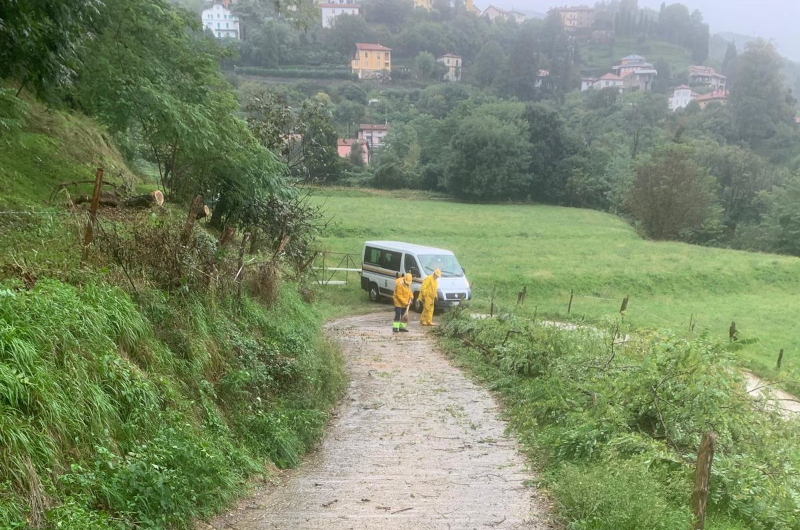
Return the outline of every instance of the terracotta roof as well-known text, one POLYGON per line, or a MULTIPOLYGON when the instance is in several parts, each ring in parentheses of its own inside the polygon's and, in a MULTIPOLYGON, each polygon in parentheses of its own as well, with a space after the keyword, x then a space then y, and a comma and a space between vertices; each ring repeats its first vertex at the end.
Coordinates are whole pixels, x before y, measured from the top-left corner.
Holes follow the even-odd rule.
POLYGON ((616 75, 611 73, 607 73, 600 78, 600 80, 608 80, 621 81, 622 77, 616 75))
POLYGON ((686 89, 691 90, 691 87, 690 87, 686 85, 681 85, 677 87, 676 86, 675 90, 684 90, 686 89))
POLYGON ((362 124, 360 125, 359 126, 359 130, 388 130, 390 125, 386 124, 362 124))
POLYGON ((698 96, 696 99, 698 102, 709 101, 720 99, 726 99, 730 92, 726 90, 717 90, 712 92, 698 96))
POLYGON ((356 43, 357 50, 362 51, 391 51, 391 48, 386 47, 379 44, 363 43, 356 43))
POLYGON ((338 141, 338 146, 351 146, 357 144, 362 143, 362 141, 358 139, 344 138, 340 138, 338 141))
POLYGON ((438 57, 441 58, 461 58, 461 56, 450 53, 448 53, 438 57))

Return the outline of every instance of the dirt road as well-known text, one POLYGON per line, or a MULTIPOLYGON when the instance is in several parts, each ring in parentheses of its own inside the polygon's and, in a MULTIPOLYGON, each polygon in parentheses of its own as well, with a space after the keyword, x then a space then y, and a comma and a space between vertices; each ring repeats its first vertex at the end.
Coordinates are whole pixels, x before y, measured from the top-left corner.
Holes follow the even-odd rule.
POLYGON ((281 484, 267 488, 244 502, 238 510, 211 523, 217 529, 343 530, 347 529, 426 530, 549 529, 546 504, 526 482, 533 478, 513 439, 506 436, 496 403, 487 391, 472 383, 435 350, 431 337, 415 322, 410 325, 411 333, 395 335, 391 333, 391 313, 380 313, 338 320, 327 327, 327 334, 342 345, 351 379, 348 395, 328 430, 324 444, 298 469, 281 475, 281 484))

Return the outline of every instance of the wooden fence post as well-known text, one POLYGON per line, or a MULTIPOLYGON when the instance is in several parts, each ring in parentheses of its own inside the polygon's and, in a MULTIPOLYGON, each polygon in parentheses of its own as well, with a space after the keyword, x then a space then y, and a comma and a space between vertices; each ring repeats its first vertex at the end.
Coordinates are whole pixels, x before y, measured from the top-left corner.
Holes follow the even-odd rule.
POLYGON ((568 314, 570 314, 574 295, 574 290, 570 290, 570 295, 568 307, 568 314))
POLYGON ((627 295, 622 301, 621 310, 620 308, 620 313, 624 313, 626 312, 629 300, 629 295, 627 295))
POLYGON ((735 322, 732 322, 730 327, 729 330, 729 338, 731 342, 734 342, 738 340, 738 333, 735 322))
POLYGON ((693 332, 695 327, 694 321, 693 319, 694 315, 692 313, 690 317, 689 330, 691 332, 693 332))
POLYGON ((517 306, 524 305, 525 300, 527 292, 527 286, 524 286, 522 291, 518 294, 518 301, 517 306))
POLYGON ((239 253, 237 268, 237 274, 236 278, 237 284, 237 299, 240 300, 242 292, 242 285, 244 273, 244 257, 246 249, 247 244, 250 237, 250 233, 245 233, 242 238, 242 241, 240 246, 239 253))
POLYGON ((712 464, 715 450, 716 436, 715 432, 706 432, 703 435, 698 452, 695 476, 695 482, 694 489, 691 500, 691 511, 694 519, 692 528, 695 530, 703 530, 704 526, 712 464))
POLYGON ((784 351, 782 348, 779 353, 776 368, 779 372, 781 370, 783 355, 784 355, 784 351))
POLYGON ((96 222, 100 196, 104 172, 104 168, 98 168, 96 172, 92 200, 90 206, 89 217, 85 233, 82 255, 80 263, 82 268, 88 257, 89 247, 93 241, 93 235, 96 222))
POLYGON ((494 304, 497 287, 496 288, 496 284, 493 289, 491 299, 490 314, 490 318, 494 317, 493 316, 494 310, 494 304))
POLYGON ((197 195, 193 200, 182 232, 181 239, 183 245, 186 246, 190 241, 197 215, 200 209, 203 205, 203 199, 201 195, 197 195))

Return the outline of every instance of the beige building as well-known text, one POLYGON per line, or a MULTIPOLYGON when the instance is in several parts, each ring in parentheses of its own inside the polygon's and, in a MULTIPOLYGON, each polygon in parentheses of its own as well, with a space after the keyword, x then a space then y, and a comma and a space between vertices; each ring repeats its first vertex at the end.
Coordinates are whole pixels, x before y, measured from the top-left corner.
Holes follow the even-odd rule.
POLYGON ((514 20, 520 23, 525 21, 526 17, 524 14, 516 11, 504 9, 491 5, 483 11, 482 15, 493 21, 497 19, 508 20, 514 20))
POLYGON ((359 79, 391 79, 391 49, 379 44, 361 43, 357 43, 355 56, 351 63, 352 72, 357 75, 359 79))
POLYGON ((578 6, 576 7, 569 7, 555 8, 552 10, 560 15, 563 26, 567 29, 572 31, 592 28, 595 22, 596 13, 595 9, 585 6, 578 6))
POLYGON ((432 0, 414 0, 414 4, 415 8, 430 10, 432 9, 432 0))
POLYGON ((446 81, 454 82, 461 81, 462 57, 452 54, 445 54, 437 59, 437 62, 444 65, 448 71, 444 74, 443 79, 446 81))

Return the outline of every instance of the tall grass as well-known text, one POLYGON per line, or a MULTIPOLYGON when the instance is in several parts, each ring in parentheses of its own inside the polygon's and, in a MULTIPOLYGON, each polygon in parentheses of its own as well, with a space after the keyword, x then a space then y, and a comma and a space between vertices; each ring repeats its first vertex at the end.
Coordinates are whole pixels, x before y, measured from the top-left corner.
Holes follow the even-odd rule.
POLYGON ((62 524, 70 528, 181 528, 193 517, 210 515, 240 493, 247 478, 259 474, 266 459, 281 467, 297 465, 300 455, 318 440, 328 411, 342 391, 343 371, 335 351, 319 337, 320 316, 288 288, 275 308, 268 310, 246 299, 243 307, 199 297, 166 295, 154 290, 143 294, 138 304, 119 288, 93 283, 76 286, 45 278, 28 292, 12 281, 0 286, 0 482, 7 493, 0 494, 0 528, 62 524))

